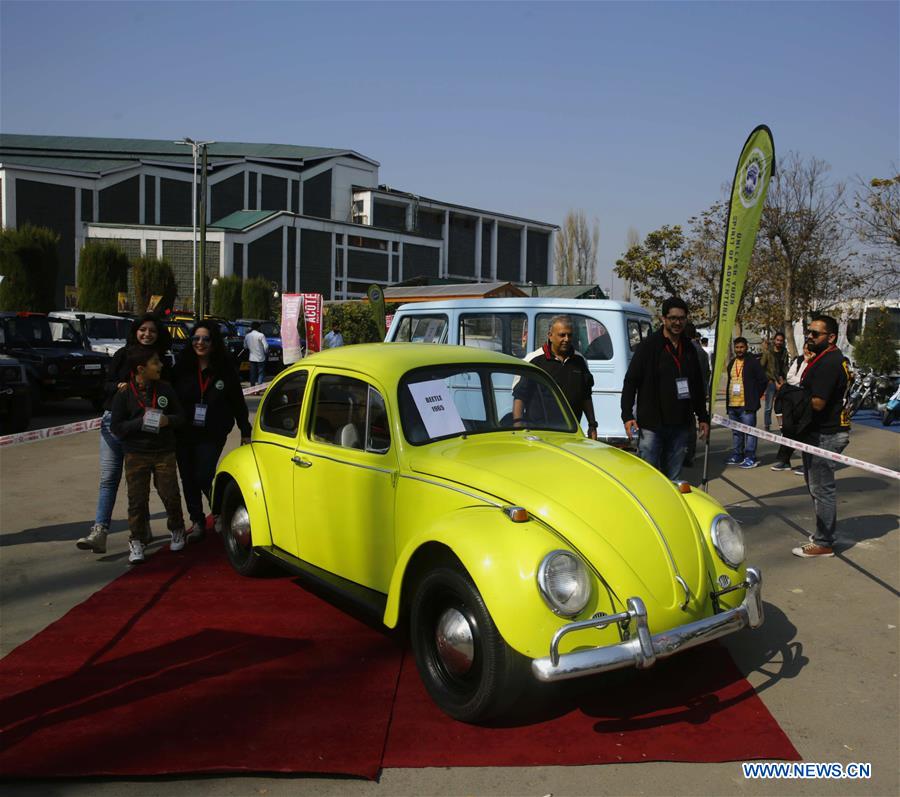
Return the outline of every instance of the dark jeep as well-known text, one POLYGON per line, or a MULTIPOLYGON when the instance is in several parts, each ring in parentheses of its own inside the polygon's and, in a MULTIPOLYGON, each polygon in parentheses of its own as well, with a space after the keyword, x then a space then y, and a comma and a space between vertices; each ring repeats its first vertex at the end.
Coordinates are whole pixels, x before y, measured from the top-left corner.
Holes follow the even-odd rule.
POLYGON ((33 406, 48 400, 82 397, 91 401, 95 409, 101 409, 104 401, 104 385, 109 356, 88 350, 80 333, 68 322, 61 339, 54 341, 48 317, 42 314, 2 312, 0 316, 0 351, 18 359, 25 369, 30 388, 33 406))
POLYGON ((31 393, 25 370, 19 361, 14 358, 0 354, 0 434, 8 434, 26 431, 31 417, 31 393))

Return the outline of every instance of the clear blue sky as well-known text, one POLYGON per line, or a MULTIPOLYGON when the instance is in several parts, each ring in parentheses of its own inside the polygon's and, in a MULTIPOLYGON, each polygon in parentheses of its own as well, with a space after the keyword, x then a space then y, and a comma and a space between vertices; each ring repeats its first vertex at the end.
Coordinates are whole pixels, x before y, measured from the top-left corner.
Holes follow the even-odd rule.
POLYGON ((568 208, 579 208, 600 221, 601 253, 598 279, 608 289, 611 265, 624 249, 629 226, 644 234, 664 224, 681 224, 720 197, 748 132, 759 122, 771 126, 778 154, 791 150, 829 162, 835 179, 886 175, 900 156, 900 6, 897 2, 441 3, 1 2, 0 19, 0 126, 4 132, 175 139, 183 137, 352 148, 381 162, 380 182, 440 199, 560 223, 568 208))

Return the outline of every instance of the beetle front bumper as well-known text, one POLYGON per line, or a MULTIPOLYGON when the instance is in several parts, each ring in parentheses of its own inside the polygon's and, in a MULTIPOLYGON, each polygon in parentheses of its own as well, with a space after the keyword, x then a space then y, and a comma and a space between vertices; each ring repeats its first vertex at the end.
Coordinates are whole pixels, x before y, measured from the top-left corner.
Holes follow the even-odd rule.
POLYGON ((642 669, 650 668, 656 661, 747 627, 756 628, 763 623, 763 609, 761 593, 761 573, 753 568, 747 568, 745 581, 737 588, 746 588, 744 601, 736 608, 651 636, 647 620, 647 609, 639 597, 628 598, 626 611, 619 614, 596 617, 589 620, 571 623, 559 629, 551 640, 550 656, 532 660, 532 672, 538 680, 546 682, 565 680, 633 666, 642 669), (603 628, 614 623, 630 630, 630 638, 616 645, 576 651, 562 655, 558 654, 559 640, 568 633, 589 628, 603 628))

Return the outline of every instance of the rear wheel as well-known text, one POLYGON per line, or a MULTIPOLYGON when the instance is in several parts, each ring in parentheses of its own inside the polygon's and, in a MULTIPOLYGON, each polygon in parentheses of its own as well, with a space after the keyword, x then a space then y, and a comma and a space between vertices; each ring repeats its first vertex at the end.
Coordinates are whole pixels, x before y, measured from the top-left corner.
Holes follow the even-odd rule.
POLYGON ((266 568, 263 561, 253 549, 250 519, 243 497, 237 485, 232 482, 226 489, 223 499, 223 506, 221 515, 223 539, 227 556, 232 566, 239 574, 249 577, 257 577, 265 574, 266 568))
POLYGON ((467 722, 482 721, 502 713, 512 705, 521 692, 525 682, 528 660, 508 646, 497 629, 480 594, 467 573, 453 567, 441 567, 430 572, 420 581, 413 597, 410 626, 411 642, 420 676, 432 698, 443 711, 455 719, 467 722))

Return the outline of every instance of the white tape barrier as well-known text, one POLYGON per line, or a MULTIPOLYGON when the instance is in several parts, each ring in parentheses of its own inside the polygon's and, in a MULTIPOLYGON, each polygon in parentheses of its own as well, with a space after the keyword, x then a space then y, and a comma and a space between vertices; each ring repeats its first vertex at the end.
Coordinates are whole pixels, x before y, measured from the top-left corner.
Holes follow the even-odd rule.
POLYGON ((737 422, 714 413, 712 417, 713 423, 740 432, 788 446, 790 448, 891 478, 900 480, 900 472, 820 448, 737 422))
MULTIPOLYGON (((62 437, 101 429, 101 417, 88 420, 75 422, 63 425, 2 436, 0 436, 0 448, 16 446, 50 438, 62 437)), ((242 392, 246 396, 250 396, 260 394, 268 388, 270 383, 243 388, 242 392)))

